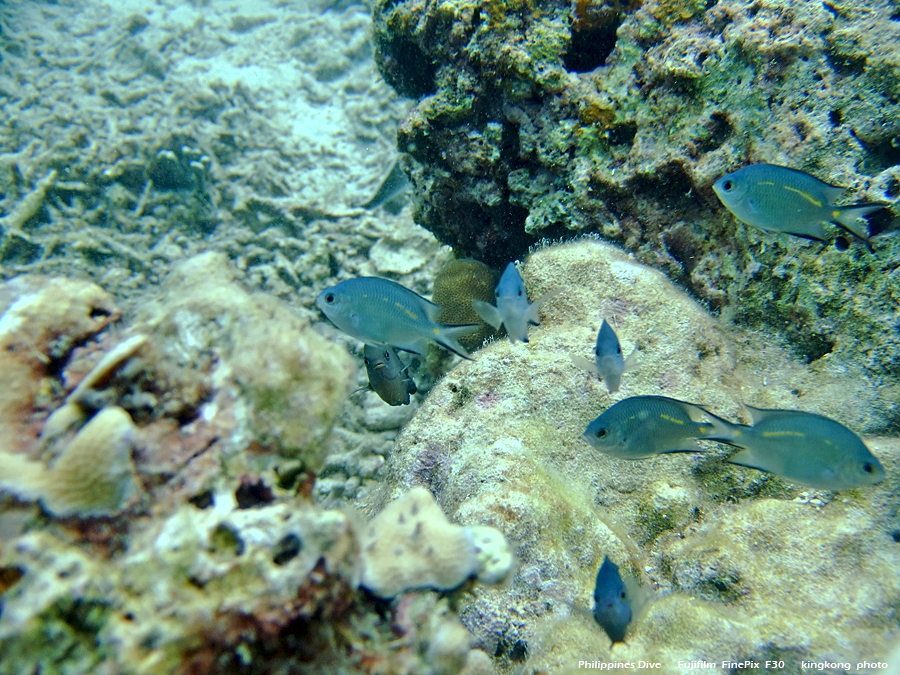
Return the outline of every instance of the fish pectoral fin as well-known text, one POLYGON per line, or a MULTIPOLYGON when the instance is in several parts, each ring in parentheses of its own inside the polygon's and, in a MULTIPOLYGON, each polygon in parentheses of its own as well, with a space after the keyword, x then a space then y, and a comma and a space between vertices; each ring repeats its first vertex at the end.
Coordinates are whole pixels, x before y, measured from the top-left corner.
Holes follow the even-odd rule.
POLYGON ((752 468, 763 471, 769 471, 758 458, 755 457, 751 450, 744 448, 725 460, 730 463, 752 468))
POLYGON ((635 348, 629 356, 625 359, 623 372, 627 372, 637 370, 639 367, 640 363, 638 355, 639 354, 638 349, 635 348))
POLYGON ((599 374, 596 363, 581 356, 575 355, 569 355, 574 365, 579 368, 595 374, 599 374))
POLYGON ((698 443, 694 440, 686 440, 679 443, 677 446, 661 451, 661 454, 666 454, 684 452, 688 452, 692 453, 697 452, 701 452, 702 450, 698 443))
POLYGON ((495 329, 499 329, 503 321, 497 308, 483 301, 475 300, 473 303, 473 309, 485 323, 491 326, 495 329))
POLYGON ((535 325, 540 325, 540 315, 539 317, 540 308, 543 304, 563 291, 559 289, 557 290, 551 291, 539 297, 535 302, 530 304, 527 311, 527 321, 535 325))
POLYGON ((400 344, 392 345, 395 349, 419 355, 422 355, 426 353, 426 340, 423 338, 417 338, 400 344))

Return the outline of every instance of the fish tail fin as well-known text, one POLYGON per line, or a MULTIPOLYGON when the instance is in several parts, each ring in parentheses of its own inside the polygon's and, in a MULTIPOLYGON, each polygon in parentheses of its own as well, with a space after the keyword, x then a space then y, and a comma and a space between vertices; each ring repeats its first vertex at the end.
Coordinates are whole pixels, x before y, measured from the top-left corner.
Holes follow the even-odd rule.
POLYGON ((459 337, 473 333, 481 327, 481 324, 462 324, 460 325, 441 325, 438 330, 434 340, 440 345, 465 359, 472 360, 468 352, 458 341, 459 337))
POLYGON ((496 307, 486 302, 478 300, 474 300, 473 303, 473 309, 485 323, 491 326, 495 329, 499 329, 503 321, 496 307))
POLYGON ((835 207, 833 213, 834 222, 835 221, 854 235, 869 244, 869 237, 867 225, 858 222, 867 215, 875 211, 885 208, 888 204, 874 203, 866 203, 856 204, 844 207, 835 207))
POLYGON ((730 422, 709 412, 704 409, 707 419, 700 423, 705 426, 701 437, 706 440, 710 440, 717 441, 733 445, 742 446, 741 442, 744 431, 750 427, 730 422))

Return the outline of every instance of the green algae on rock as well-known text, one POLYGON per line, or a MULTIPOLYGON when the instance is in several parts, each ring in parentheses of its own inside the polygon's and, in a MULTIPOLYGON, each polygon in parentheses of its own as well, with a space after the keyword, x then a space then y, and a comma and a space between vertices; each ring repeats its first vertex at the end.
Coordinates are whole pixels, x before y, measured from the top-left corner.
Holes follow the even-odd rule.
POLYGON ((897 488, 900 445, 895 439, 865 439, 885 467, 887 479, 879 485, 845 492, 836 500, 725 464, 723 452, 631 463, 608 458, 579 440, 585 425, 613 402, 630 395, 664 393, 698 401, 728 420, 741 417, 740 399, 764 400, 766 406, 818 409, 863 431, 883 428, 888 401, 853 372, 817 368, 792 358, 784 346, 750 332, 724 327, 662 275, 611 246, 588 240, 538 250, 526 260, 522 271, 531 294, 564 287, 527 345, 498 341, 477 352, 475 362, 461 364, 440 382, 401 433, 387 463, 386 483, 374 503, 385 502, 414 485, 429 486, 450 518, 461 524, 489 524, 518 544, 516 577, 504 588, 480 587, 457 597, 462 618, 482 649, 497 654, 501 672, 513 672, 524 656, 510 645, 525 645, 527 669, 563 673, 575 660, 660 661, 668 674, 689 654, 715 660, 767 652, 776 634, 780 649, 794 650, 799 658, 848 659, 865 650, 884 657, 896 636, 890 622, 900 585, 888 568, 900 564, 900 551, 888 533, 888 504, 897 488), (592 620, 571 612, 572 604, 589 610, 595 572, 607 553, 661 591, 636 620, 628 641, 609 652, 609 640, 592 620), (641 350, 642 365, 614 396, 571 363, 570 353, 593 338, 603 317, 613 317, 641 350), (797 565, 803 546, 816 553, 807 573, 774 564, 766 543, 797 538, 797 565), (828 584, 831 610, 810 614, 800 605, 779 600, 802 585, 804 594, 828 584), (871 563, 871 574, 857 575, 844 553, 851 531, 871 563), (805 635, 795 641, 788 626, 803 622, 805 635), (845 587, 867 603, 839 599, 845 587), (799 517, 809 528, 797 533, 791 523, 799 517), (839 626, 828 617, 840 611, 839 626), (773 616, 773 605, 788 608, 773 616))
MULTIPOLYGON (((383 0, 374 4, 376 60, 388 82, 419 101, 399 128, 398 144, 409 156, 415 219, 458 252, 497 266, 521 254, 539 238, 593 231, 627 248, 689 289, 695 296, 749 326, 781 332, 811 361, 831 351, 877 375, 898 376, 900 337, 892 324, 900 258, 892 235, 873 238, 877 259, 860 248, 823 250, 747 231, 718 206, 710 186, 721 176, 751 162, 772 162, 811 172, 830 182, 851 187, 847 199, 896 202, 896 138, 900 132, 900 58, 892 47, 900 37, 900 28, 879 0, 868 0, 834 11, 825 5, 797 0, 694 2, 690 0, 489 2, 482 6, 456 0, 383 0)), ((883 230, 890 215, 885 213, 875 227, 883 230)))

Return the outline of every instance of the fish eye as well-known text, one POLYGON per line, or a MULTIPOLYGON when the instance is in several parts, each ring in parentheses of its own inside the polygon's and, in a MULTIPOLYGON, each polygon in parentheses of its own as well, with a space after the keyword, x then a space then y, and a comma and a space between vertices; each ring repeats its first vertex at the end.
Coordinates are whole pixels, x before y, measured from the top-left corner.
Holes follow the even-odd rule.
POLYGON ((335 297, 334 294, 330 293, 325 296, 325 302, 329 304, 331 304, 335 301, 335 297))
POLYGON ((606 428, 601 428, 596 432, 596 436, 599 438, 603 438, 607 436, 609 432, 606 428))
POLYGON ((383 357, 385 361, 390 361, 390 352, 386 351, 385 350, 383 357))
POLYGON ((364 358, 364 364, 367 366, 371 365, 370 364, 370 360, 368 358, 364 358))
POLYGON ((863 464, 863 470, 867 473, 872 474, 870 473, 874 473, 875 469, 873 464, 868 462, 867 462, 863 464))
POLYGON ((723 189, 727 192, 728 192, 732 191, 734 187, 734 183, 732 180, 728 179, 729 180, 725 180, 722 184, 723 189))

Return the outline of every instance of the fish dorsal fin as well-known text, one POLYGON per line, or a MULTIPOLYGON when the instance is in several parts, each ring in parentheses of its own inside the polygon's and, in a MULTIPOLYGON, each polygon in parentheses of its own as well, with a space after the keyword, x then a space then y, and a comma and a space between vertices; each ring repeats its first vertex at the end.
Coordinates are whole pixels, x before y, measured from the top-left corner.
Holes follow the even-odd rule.
POLYGON ((438 323, 438 317, 443 310, 443 308, 431 301, 421 296, 417 296, 421 299, 421 305, 428 319, 434 323, 438 323))
POLYGON ((771 417, 772 411, 765 409, 756 408, 747 404, 742 402, 742 406, 747 410, 751 417, 753 426, 771 417))

